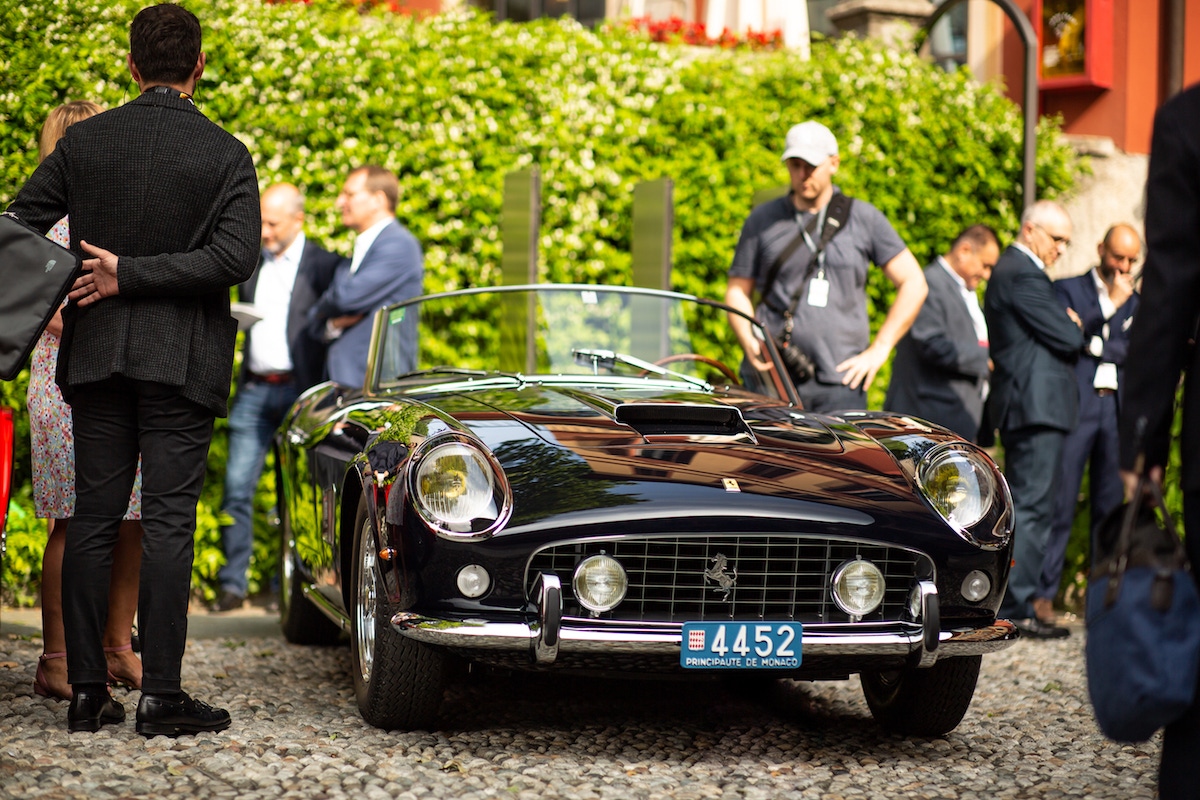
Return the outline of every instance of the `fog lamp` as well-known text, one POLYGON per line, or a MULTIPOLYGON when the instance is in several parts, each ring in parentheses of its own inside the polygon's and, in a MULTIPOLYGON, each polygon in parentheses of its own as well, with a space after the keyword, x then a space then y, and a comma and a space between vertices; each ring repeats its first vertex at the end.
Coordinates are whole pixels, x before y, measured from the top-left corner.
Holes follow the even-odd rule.
POLYGON ((472 564, 463 567, 457 574, 457 586, 462 595, 467 598, 473 599, 483 596, 490 587, 490 576, 486 569, 479 565, 472 564))
POLYGON ((991 580, 987 574, 978 570, 972 570, 964 579, 961 586, 961 592, 964 599, 973 602, 983 601, 991 592, 991 580))
POLYGON ((922 600, 923 595, 920 586, 914 586, 910 594, 908 602, 908 610, 910 615, 913 620, 920 620, 923 611, 922 600))
POLYGON ((623 600, 627 590, 628 582, 625 570, 616 560, 606 555, 601 554, 584 559, 576 568, 572 582, 574 593, 580 604, 589 610, 597 613, 611 610, 623 600))
POLYGON ((860 618, 874 611, 883 600, 885 584, 883 574, 873 563, 860 559, 843 563, 833 574, 833 597, 838 607, 851 616, 860 618))

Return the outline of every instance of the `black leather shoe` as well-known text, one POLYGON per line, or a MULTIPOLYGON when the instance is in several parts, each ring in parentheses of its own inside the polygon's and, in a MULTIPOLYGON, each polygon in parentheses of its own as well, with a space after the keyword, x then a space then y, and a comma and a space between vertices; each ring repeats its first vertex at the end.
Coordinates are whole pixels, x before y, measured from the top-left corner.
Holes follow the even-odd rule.
POLYGON ((1044 622, 1034 617, 1024 619, 1012 620, 1014 626, 1021 631, 1021 636, 1036 639, 1058 639, 1070 637, 1070 629, 1044 622))
POLYGON ((209 607, 211 612, 220 613, 241 609, 244 604, 244 597, 228 590, 223 590, 217 600, 209 607))
POLYGON ((124 722, 125 714, 123 706, 112 698, 107 689, 96 691, 83 689, 75 691, 68 709, 68 732, 97 732, 104 724, 114 724, 124 722))
POLYGON ((192 698, 181 691, 178 696, 166 696, 143 693, 138 705, 136 715, 136 732, 146 737, 158 735, 175 736, 225 730, 232 722, 227 710, 215 708, 192 698))

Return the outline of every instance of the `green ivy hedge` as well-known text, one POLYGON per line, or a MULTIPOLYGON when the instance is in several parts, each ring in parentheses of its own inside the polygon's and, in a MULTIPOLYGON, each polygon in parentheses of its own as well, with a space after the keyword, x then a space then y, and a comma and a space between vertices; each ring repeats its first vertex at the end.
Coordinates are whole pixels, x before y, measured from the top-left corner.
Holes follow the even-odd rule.
MULTIPOLYGON (((202 111, 244 140, 256 159, 261 185, 288 179, 307 191, 310 235, 347 254, 352 240, 339 223, 333 201, 349 168, 379 162, 398 174, 402 191, 397 215, 425 245, 428 291, 499 283, 502 180, 512 170, 536 164, 542 169, 544 213, 539 244, 542 280, 630 283, 631 190, 640 181, 667 176, 675 180, 674 288, 704 296, 721 297, 734 244, 755 192, 787 183, 779 153, 787 127, 808 117, 821 119, 839 136, 843 155, 837 183, 882 208, 922 263, 946 249, 957 230, 984 221, 1002 232, 1015 230, 1021 203, 1021 116, 994 87, 972 85, 964 71, 949 75, 908 54, 852 39, 816 42, 808 63, 785 51, 758 53, 658 45, 620 26, 590 31, 569 20, 498 24, 470 10, 421 20, 380 11, 364 13, 332 0, 273 5, 257 0, 188 0, 204 27, 208 67, 195 99, 202 111)), ((36 135, 48 110, 65 100, 87 98, 115 107, 137 92, 125 68, 128 23, 142 0, 28 0, 0 5, 0 201, 8 202, 36 164, 36 135)), ((224 424, 217 426, 199 518, 194 586, 210 598, 219 561, 218 513, 226 443, 224 424)), ((23 512, 10 519, 10 553, 1 578, 6 601, 29 603, 37 589, 40 525, 23 512)), ((1052 197, 1070 186, 1078 165, 1051 120, 1039 128, 1038 192, 1052 197)), ((264 587, 274 567, 273 542, 260 516, 252 590, 264 587)), ((890 283, 875 270, 868 288, 873 320, 880 322, 894 292, 890 283)), ((24 409, 25 377, 0 387, 0 400, 24 409)), ((447 330, 448 344, 472 349, 470 319, 447 330)), ((713 318, 708 331, 718 349, 735 342, 723 319, 713 318)), ((17 486, 28 484, 28 450, 18 456, 17 486)), ((881 406, 887 370, 869 393, 872 408, 881 406)), ((28 509, 28 489, 20 488, 13 505, 28 509)), ((257 499, 261 511, 272 505, 265 486, 257 499)), ((27 420, 20 419, 19 441, 27 443, 27 420)))

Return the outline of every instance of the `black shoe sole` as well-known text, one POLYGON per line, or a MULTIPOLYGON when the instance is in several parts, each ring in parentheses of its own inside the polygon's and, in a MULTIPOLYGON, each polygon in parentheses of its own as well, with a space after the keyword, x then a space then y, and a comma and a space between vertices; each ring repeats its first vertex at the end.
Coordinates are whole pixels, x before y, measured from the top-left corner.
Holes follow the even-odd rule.
POLYGON ((140 735, 147 737, 161 735, 171 737, 211 732, 218 732, 224 730, 230 726, 232 720, 207 725, 152 723, 137 722, 135 731, 140 735))
POLYGON ((119 719, 107 719, 103 718, 95 719, 73 720, 68 719, 68 730, 70 733, 83 732, 98 732, 102 726, 109 724, 119 724, 124 721, 124 716, 119 719))

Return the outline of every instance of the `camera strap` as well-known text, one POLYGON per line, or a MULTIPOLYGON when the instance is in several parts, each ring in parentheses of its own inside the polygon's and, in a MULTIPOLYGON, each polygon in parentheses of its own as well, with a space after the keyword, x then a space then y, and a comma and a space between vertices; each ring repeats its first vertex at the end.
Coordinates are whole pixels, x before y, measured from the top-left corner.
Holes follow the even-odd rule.
POLYGON ((793 311, 821 260, 827 246, 834 236, 843 229, 849 217, 853 200, 838 191, 832 197, 824 210, 824 221, 821 223, 821 214, 814 215, 807 229, 803 228, 772 263, 762 292, 763 302, 777 313, 785 317, 785 341, 789 341, 793 323, 793 311), (770 292, 782 266, 803 243, 810 247, 811 255, 802 280, 785 307, 781 308, 771 301, 770 292), (811 245, 811 237, 818 224, 822 225, 820 237, 814 250, 811 245))

